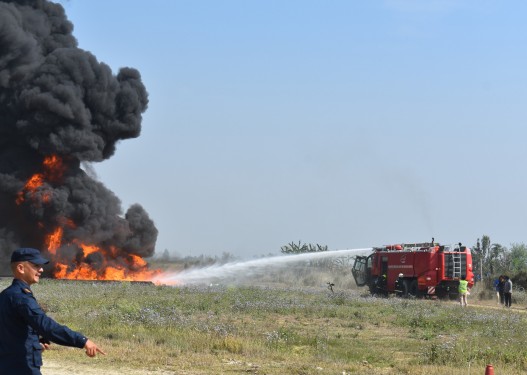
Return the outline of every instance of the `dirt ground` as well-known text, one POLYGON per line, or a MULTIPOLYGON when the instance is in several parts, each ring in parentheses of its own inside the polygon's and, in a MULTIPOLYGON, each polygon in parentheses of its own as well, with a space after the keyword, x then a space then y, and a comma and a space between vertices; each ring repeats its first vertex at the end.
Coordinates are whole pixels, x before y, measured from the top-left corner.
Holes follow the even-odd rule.
POLYGON ((109 375, 162 375, 174 375, 177 373, 170 371, 159 370, 157 371, 152 371, 129 369, 102 369, 99 367, 94 367, 88 364, 66 364, 44 359, 44 365, 41 369, 42 375, 102 375, 100 374, 109 375))

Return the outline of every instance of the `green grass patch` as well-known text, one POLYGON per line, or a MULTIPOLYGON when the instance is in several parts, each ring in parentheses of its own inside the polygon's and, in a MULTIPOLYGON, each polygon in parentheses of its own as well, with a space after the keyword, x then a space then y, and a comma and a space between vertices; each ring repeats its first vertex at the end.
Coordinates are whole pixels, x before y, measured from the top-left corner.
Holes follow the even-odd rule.
MULTIPOLYGON (((527 372, 527 350, 524 346, 524 334, 527 330, 525 315, 522 311, 471 306, 464 308, 453 302, 368 297, 355 290, 339 290, 335 294, 323 288, 298 288, 233 286, 195 287, 171 287, 137 283, 108 283, 44 280, 32 288, 39 301, 53 318, 85 334, 103 347, 109 354, 94 361, 75 350, 54 345, 55 349, 45 352, 45 358, 66 363, 89 364, 101 369, 129 369, 177 371, 187 374, 228 374, 233 373, 286 374, 467 374, 470 368, 475 373, 483 373, 486 363, 492 363, 499 373, 518 374, 527 372)), ((2 279, 0 286, 5 288, 10 281, 2 279)))

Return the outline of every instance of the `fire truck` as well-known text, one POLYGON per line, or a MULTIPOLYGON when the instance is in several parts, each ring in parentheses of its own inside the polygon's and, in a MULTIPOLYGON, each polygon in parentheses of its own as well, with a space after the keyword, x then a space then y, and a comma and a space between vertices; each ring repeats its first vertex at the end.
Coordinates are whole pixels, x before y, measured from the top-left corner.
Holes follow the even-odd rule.
POLYGON ((429 243, 418 243, 390 245, 381 247, 374 247, 372 254, 365 256, 356 256, 352 269, 352 273, 358 287, 367 285, 372 295, 386 295, 393 293, 405 297, 413 296, 417 297, 458 298, 459 279, 466 278, 470 289, 474 284, 474 276, 472 266, 472 255, 470 249, 460 243, 453 245, 441 245, 433 241, 429 243))

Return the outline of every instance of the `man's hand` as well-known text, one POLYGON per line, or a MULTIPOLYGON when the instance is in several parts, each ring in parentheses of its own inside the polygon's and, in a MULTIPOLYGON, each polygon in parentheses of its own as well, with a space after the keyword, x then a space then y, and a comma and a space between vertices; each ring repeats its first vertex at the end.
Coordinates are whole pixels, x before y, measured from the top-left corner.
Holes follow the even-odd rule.
POLYGON ((50 349, 50 345, 51 343, 50 341, 43 338, 40 338, 39 341, 42 348, 42 350, 46 350, 50 349))
POLYGON ((99 348, 95 343, 88 339, 84 347, 87 356, 91 357, 95 357, 97 353, 99 353, 103 355, 106 355, 106 353, 99 348))

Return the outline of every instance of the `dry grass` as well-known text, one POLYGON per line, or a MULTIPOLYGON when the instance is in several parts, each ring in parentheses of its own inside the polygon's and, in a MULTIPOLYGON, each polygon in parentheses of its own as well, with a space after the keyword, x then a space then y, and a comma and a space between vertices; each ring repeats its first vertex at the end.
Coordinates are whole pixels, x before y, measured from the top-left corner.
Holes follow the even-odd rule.
MULTIPOLYGON (((371 298, 350 287, 351 276, 343 270, 337 274, 304 267, 299 270, 291 266, 285 273, 267 274, 250 285, 169 287, 144 284, 73 282, 45 280, 33 288, 38 299, 58 321, 86 334, 106 350, 108 356, 91 359, 78 350, 54 345, 54 349, 45 353, 44 375, 107 373, 146 374, 318 374, 374 374, 440 375, 483 374, 487 363, 493 363, 498 374, 520 375, 527 371, 523 334, 527 327, 522 309, 500 310, 490 301, 488 307, 473 306, 463 309, 454 302, 371 298), (335 282, 334 293, 327 289, 326 281, 335 282)), ((472 302, 478 301, 477 294, 472 294, 472 302)), ((6 287, 9 281, 3 280, 0 287, 6 287)))

